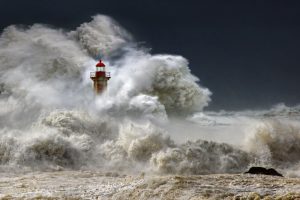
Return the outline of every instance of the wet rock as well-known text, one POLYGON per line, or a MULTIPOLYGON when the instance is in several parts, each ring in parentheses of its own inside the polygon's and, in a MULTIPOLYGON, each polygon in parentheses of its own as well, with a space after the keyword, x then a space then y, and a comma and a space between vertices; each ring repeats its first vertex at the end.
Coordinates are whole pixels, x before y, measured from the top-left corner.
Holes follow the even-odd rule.
POLYGON ((270 168, 269 169, 262 167, 252 167, 246 172, 244 173, 255 174, 261 174, 266 175, 279 176, 283 177, 284 176, 275 170, 276 169, 270 168))

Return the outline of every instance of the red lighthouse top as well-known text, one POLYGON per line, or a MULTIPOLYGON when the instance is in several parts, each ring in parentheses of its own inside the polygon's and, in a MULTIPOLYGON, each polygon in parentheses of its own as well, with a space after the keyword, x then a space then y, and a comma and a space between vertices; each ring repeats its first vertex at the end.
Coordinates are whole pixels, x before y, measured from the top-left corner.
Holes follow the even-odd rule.
POLYGON ((103 60, 99 60, 99 61, 96 65, 96 67, 105 67, 105 64, 101 61, 103 60))

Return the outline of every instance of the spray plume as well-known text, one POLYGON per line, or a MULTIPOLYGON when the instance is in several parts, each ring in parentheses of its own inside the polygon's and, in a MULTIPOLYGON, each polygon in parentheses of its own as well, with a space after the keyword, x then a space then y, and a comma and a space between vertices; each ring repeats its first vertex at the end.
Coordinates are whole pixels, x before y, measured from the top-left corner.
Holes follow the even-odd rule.
MULTIPOLYGON (((179 143, 174 141, 172 134, 182 134, 181 138, 185 138, 188 132, 181 133, 168 127, 175 127, 173 118, 177 118, 185 129, 196 130, 200 126, 191 122, 184 116, 202 111, 210 101, 211 91, 199 85, 199 79, 191 74, 187 60, 181 56, 169 55, 152 55, 148 52, 135 47, 133 37, 109 16, 97 15, 92 21, 81 25, 73 31, 52 28, 45 25, 37 24, 25 28, 12 25, 6 28, 0 37, 0 166, 39 168, 95 168, 131 171, 145 171, 157 173, 177 173, 192 174, 238 172, 243 171, 258 156, 252 139, 248 139, 248 148, 233 146, 228 144, 198 140, 179 143), (89 72, 93 70, 98 54, 103 55, 112 75, 107 91, 94 99, 89 72), (119 54, 116 59, 113 55, 119 54)), ((283 151, 276 151, 276 144, 284 145, 286 141, 277 132, 283 131, 274 124, 254 130, 251 137, 258 138, 265 149, 272 153, 271 159, 278 161, 284 158, 289 152, 288 148, 283 151)), ((296 148, 299 137, 298 128, 283 127, 284 131, 290 129, 292 139, 295 143, 289 148, 296 148)), ((241 122, 235 118, 228 121, 241 122)), ((299 160, 297 156, 293 154, 295 160, 299 160)))

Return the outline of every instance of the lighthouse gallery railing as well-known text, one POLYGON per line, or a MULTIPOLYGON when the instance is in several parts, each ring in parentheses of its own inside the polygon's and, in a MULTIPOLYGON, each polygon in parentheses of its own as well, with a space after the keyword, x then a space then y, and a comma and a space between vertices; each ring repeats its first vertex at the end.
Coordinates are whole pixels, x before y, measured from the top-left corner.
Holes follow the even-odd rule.
MULTIPOLYGON (((96 77, 96 72, 90 72, 90 77, 96 77)), ((106 72, 106 77, 111 77, 110 72, 106 72)))

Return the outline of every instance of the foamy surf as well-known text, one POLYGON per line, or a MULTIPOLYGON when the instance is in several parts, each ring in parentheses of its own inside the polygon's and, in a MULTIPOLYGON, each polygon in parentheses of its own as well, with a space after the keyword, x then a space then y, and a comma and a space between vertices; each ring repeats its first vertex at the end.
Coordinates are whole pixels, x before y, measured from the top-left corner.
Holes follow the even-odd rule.
POLYGON ((226 174, 182 176, 175 175, 161 176, 151 176, 151 177, 140 175, 135 176, 131 175, 125 175, 117 173, 89 171, 61 171, 57 172, 45 172, 41 173, 37 172, 24 175, 18 175, 11 179, 11 175, 1 174, 0 182, 1 186, 1 191, 0 198, 3 199, 121 199, 218 199, 238 199, 242 198, 249 199, 296 199, 300 198, 299 189, 300 191, 300 183, 299 179, 293 178, 277 178, 270 176, 238 175, 232 175, 226 174))
POLYGON ((132 36, 110 17, 97 14, 92 21, 82 24, 76 30, 68 31, 37 24, 27 27, 9 26, 2 32, 0 39, 0 161, 3 176, 2 180, 3 187, 1 192, 3 198, 88 198, 116 198, 127 197, 148 199, 177 197, 192 198, 198 193, 200 198, 219 197, 217 193, 226 194, 230 197, 237 195, 250 195, 249 190, 261 195, 282 195, 298 190, 290 184, 297 184, 298 179, 286 179, 260 176, 255 178, 247 175, 228 175, 242 173, 254 165, 277 168, 284 176, 299 177, 300 141, 299 107, 288 107, 282 104, 269 110, 236 112, 204 112, 203 110, 210 102, 212 92, 199 84, 199 79, 191 73, 187 59, 176 55, 154 55, 136 45, 132 36), (108 65, 112 75, 107 91, 98 97, 94 96, 89 75, 100 54, 108 65), (259 190, 251 182, 247 190, 241 189, 244 185, 243 179, 253 178, 262 184, 272 180, 281 188, 278 193, 273 191, 275 186, 266 186, 266 190, 259 190), (6 185, 15 181, 21 184, 12 186, 6 185), (217 183, 221 184, 220 188, 213 188, 217 183), (180 190, 185 196, 177 196, 180 190), (117 175, 112 178, 107 172, 117 175))

